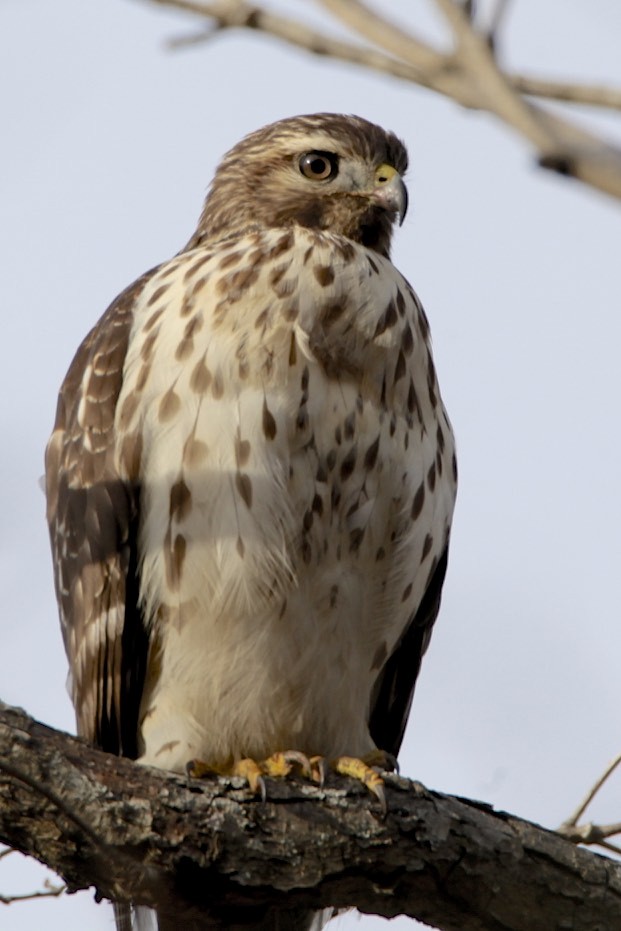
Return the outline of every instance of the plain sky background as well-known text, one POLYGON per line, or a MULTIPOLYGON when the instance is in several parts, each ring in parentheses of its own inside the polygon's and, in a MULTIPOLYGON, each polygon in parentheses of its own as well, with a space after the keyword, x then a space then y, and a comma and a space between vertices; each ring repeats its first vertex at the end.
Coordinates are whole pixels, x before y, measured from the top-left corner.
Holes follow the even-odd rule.
MULTIPOLYGON (((621 749, 620 705, 621 457, 619 422, 621 315, 621 212, 619 203, 536 168, 528 148, 485 114, 468 113, 414 86, 307 55, 252 33, 221 34, 210 43, 171 53, 164 42, 200 26, 190 17, 133 0, 0 0, 2 339, 0 343, 1 526, 0 582, 4 600, 0 636, 0 697, 54 726, 74 731, 73 713, 65 690, 66 665, 57 619, 40 476, 60 383, 80 340, 117 293, 146 269, 171 256, 190 236, 219 156, 246 133, 279 117, 322 110, 354 112, 396 131, 410 147, 410 213, 395 242, 394 261, 419 292, 430 318, 440 382, 459 442, 460 488, 443 607, 418 688, 401 760, 403 772, 438 790, 478 798, 553 828, 568 815, 609 759, 621 749)), ((501 48, 511 65, 541 74, 621 85, 621 5, 615 0, 513 0, 501 48)), ((112 931, 112 910, 86 894, 11 906, 0 913, 2 931, 112 931)), ((47 874, 16 856, 0 861, 0 894, 36 889, 47 874)), ((594 804, 589 816, 609 822, 621 818, 621 775, 594 804)), ((415 922, 348 915, 336 927, 398 931, 415 927, 415 922)), ((424 0, 387 5, 421 27, 438 31, 424 0)), ((288 2, 289 13, 316 13, 303 2, 288 2)), ((619 139, 620 118, 598 121, 619 139)))

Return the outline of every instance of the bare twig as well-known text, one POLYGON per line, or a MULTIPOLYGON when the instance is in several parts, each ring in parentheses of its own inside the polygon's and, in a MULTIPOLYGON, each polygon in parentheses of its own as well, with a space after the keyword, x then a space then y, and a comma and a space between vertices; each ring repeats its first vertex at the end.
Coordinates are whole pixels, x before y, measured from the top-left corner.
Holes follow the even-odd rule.
POLYGON ((563 824, 558 829, 558 833, 561 833, 564 837, 573 842, 589 845, 596 845, 604 847, 617 853, 621 853, 621 847, 608 841, 607 838, 615 835, 621 833, 621 823, 616 823, 608 825, 597 825, 590 822, 581 825, 575 825, 563 824))
POLYGON ((41 898, 58 897, 64 893, 67 888, 65 884, 55 885, 49 880, 44 881, 44 889, 30 893, 10 895, 4 895, 0 894, 0 904, 9 905, 15 902, 27 901, 41 898))
POLYGON ((588 806, 614 771, 621 763, 621 753, 611 761, 586 795, 575 811, 557 828, 557 832, 573 842, 578 843, 601 846, 616 853, 621 854, 621 846, 612 843, 606 839, 621 833, 621 822, 604 825, 596 825, 590 822, 580 825, 578 823, 588 806))
POLYGON ((494 113, 531 141, 540 151, 545 152, 558 148, 555 135, 534 107, 528 107, 520 96, 514 92, 498 65, 485 37, 476 32, 465 13, 451 0, 436 0, 437 5, 453 31, 456 41, 455 57, 463 73, 472 85, 478 88, 481 107, 494 113))
MULTIPOLYGON (((223 28, 250 28, 273 36, 312 53, 341 60, 441 91, 445 80, 447 89, 454 80, 444 73, 451 65, 450 58, 410 32, 407 37, 408 58, 400 58, 397 50, 405 48, 403 32, 358 2, 354 7, 349 0, 320 0, 336 14, 342 12, 347 15, 348 24, 373 44, 367 46, 343 41, 313 29, 298 21, 278 15, 246 2, 201 2, 197 0, 149 0, 156 4, 175 8, 217 21, 218 28, 212 28, 169 42, 173 48, 209 41, 223 28), (393 50, 393 54, 373 47, 378 45, 393 50), (427 72, 435 73, 432 78, 427 72)), ((617 110, 621 110, 621 89, 559 81, 516 73, 506 73, 507 81, 515 90, 530 96, 617 110)), ((506 0, 501 0, 499 7, 506 7, 506 0)), ((499 29, 495 19, 493 29, 499 29)))
POLYGON ((576 825, 590 803, 614 771, 621 763, 621 754, 618 754, 607 766, 602 774, 596 781, 574 813, 564 823, 568 825, 576 825))
POLYGON ((497 0, 492 10, 486 28, 486 38, 491 49, 496 53, 500 30, 509 7, 509 0, 497 0))
POLYGON ((374 45, 378 45, 394 57, 407 62, 425 72, 441 71, 447 64, 446 55, 434 49, 422 39, 394 24, 371 8, 358 0, 320 0, 321 4, 332 13, 335 17, 374 45))
MULTIPOLYGON (((360 0, 318 0, 333 16, 360 38, 358 43, 341 40, 311 28, 298 20, 275 14, 245 0, 149 0, 153 3, 182 10, 213 21, 217 28, 174 42, 176 46, 205 41, 225 29, 247 28, 267 34, 312 53, 349 62, 414 83, 437 92, 466 107, 490 112, 534 146, 539 165, 577 179, 621 200, 621 150, 591 132, 535 103, 533 97, 621 110, 621 89, 582 85, 507 73, 499 66, 488 32, 476 26, 464 5, 453 0, 434 0, 446 21, 450 42, 447 50, 437 48, 419 36, 397 25, 360 0)), ((491 20, 495 36, 507 2, 500 1, 496 9, 497 18, 491 20)))
POLYGON ((432 86, 426 79, 423 69, 413 64, 401 61, 377 49, 339 40, 307 27, 293 20, 243 4, 241 9, 237 7, 234 15, 227 15, 221 4, 209 4, 209 13, 205 4, 192 2, 192 0, 151 0, 155 3, 167 5, 213 17, 217 20, 217 28, 208 29, 189 36, 172 40, 169 45, 175 48, 209 41, 224 28, 250 28, 267 34, 314 54, 336 59, 368 68, 425 86, 432 86))
MULTIPOLYGON (((59 897, 67 888, 65 884, 55 885, 48 878, 43 883, 44 889, 29 893, 9 895, 4 895, 0 893, 0 904, 9 905, 15 902, 47 897, 59 897)), ((7 847, 3 850, 0 850, 0 860, 19 851, 12 847, 7 847)))
POLYGON ((523 94, 552 100, 617 110, 621 110, 621 89, 607 87, 599 85, 587 85, 543 79, 519 74, 514 74, 508 77, 513 88, 523 94))

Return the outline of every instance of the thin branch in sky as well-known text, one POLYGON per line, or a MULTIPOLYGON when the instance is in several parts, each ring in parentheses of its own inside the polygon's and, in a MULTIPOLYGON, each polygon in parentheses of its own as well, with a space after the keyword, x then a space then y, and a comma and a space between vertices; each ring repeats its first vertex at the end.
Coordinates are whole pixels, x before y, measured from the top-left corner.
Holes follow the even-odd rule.
POLYGON ((211 21, 214 28, 173 42, 175 47, 204 42, 225 29, 249 29, 267 34, 312 53, 345 61, 428 88, 467 108, 489 112, 533 146, 539 166, 573 178, 621 200, 621 149, 582 127, 572 119, 560 116, 535 102, 536 98, 621 110, 621 89, 511 73, 502 66, 497 56, 497 36, 508 6, 507 0, 499 0, 487 25, 480 26, 464 5, 453 0, 434 0, 444 20, 449 41, 446 50, 436 47, 420 35, 393 22, 376 8, 359 0, 317 0, 339 23, 349 29, 357 41, 348 42, 312 28, 297 18, 278 15, 266 8, 239 0, 217 0, 210 2, 195 0, 149 0, 159 5, 179 9, 211 21))

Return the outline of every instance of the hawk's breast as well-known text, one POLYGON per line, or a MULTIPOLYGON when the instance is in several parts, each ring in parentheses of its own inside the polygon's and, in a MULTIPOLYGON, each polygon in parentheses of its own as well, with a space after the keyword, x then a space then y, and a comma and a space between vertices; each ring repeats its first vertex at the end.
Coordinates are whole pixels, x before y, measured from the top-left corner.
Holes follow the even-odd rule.
POLYGON ((154 635, 143 709, 142 740, 146 760, 175 769, 194 756, 217 762, 296 746, 311 754, 365 753, 373 747, 367 728, 372 684, 419 603, 447 539, 455 492, 453 439, 437 386, 424 314, 411 288, 387 260, 340 237, 299 229, 256 232, 180 255, 161 268, 146 285, 136 310, 117 412, 117 461, 122 474, 135 470, 139 458, 141 595, 154 635))

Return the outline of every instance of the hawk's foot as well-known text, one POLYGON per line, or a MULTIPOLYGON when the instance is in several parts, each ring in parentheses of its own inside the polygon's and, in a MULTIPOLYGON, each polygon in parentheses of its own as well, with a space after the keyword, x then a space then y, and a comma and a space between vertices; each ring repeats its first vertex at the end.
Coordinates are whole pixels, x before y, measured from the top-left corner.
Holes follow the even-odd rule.
POLYGON ((362 758, 346 756, 341 756, 327 763, 323 757, 311 757, 313 779, 323 785, 327 768, 341 775, 348 776, 363 784, 379 800, 383 817, 387 812, 387 806, 384 788, 384 781, 377 770, 392 771, 397 769, 397 761, 393 755, 381 750, 376 749, 362 758))
POLYGON ((244 778, 252 792, 260 795, 264 802, 267 796, 265 777, 276 778, 285 778, 293 772, 323 785, 328 770, 352 778, 361 783, 379 800, 383 816, 387 811, 387 807, 383 780, 378 771, 392 771, 398 768, 396 759, 392 754, 376 749, 362 758, 342 756, 330 761, 321 756, 308 757, 299 751, 280 751, 261 761, 245 758, 223 766, 214 765, 198 760, 191 760, 185 768, 189 777, 199 779, 211 775, 236 776, 244 778))
POLYGON ((244 758, 226 766, 215 766, 199 760, 193 760, 188 763, 186 769, 188 776, 192 778, 201 778, 211 775, 236 776, 244 778, 247 782, 249 787, 254 794, 260 794, 264 802, 267 796, 264 776, 275 778, 284 778, 293 772, 298 772, 307 778, 312 778, 311 762, 302 752, 290 750, 276 752, 262 762, 249 758, 244 758))

